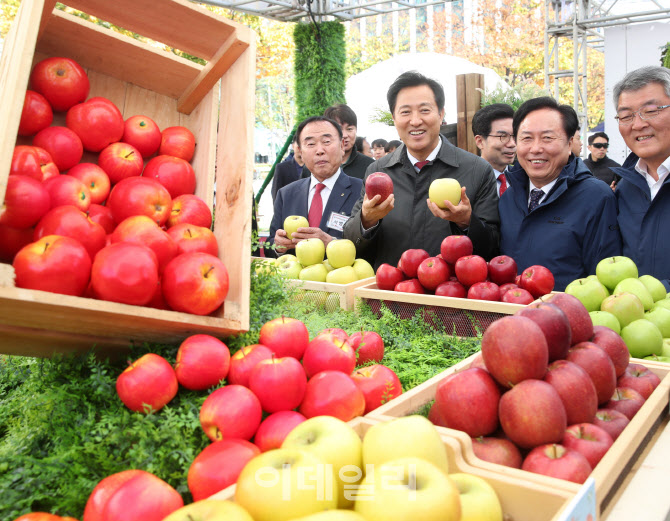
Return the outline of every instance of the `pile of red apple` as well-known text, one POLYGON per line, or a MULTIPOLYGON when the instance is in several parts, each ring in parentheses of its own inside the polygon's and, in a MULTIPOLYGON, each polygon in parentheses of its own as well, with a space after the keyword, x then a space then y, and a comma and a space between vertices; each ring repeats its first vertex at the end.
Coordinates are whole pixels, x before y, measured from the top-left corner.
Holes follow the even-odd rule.
POLYGON ((298 424, 308 418, 325 415, 348 421, 372 410, 401 394, 402 390, 398 377, 391 369, 380 364, 384 353, 384 342, 378 334, 371 331, 356 332, 350 336, 341 329, 326 329, 310 341, 306 326, 300 320, 282 317, 268 322, 261 328, 259 343, 244 347, 231 356, 227 346, 217 339, 208 335, 195 335, 184 341, 179 349, 174 368, 163 358, 155 354, 147 354, 131 364, 117 379, 117 393, 127 407, 136 412, 158 411, 176 396, 179 385, 191 390, 202 391, 215 386, 225 379, 228 384, 213 391, 205 400, 200 411, 201 426, 212 442, 194 461, 189 472, 188 483, 195 500, 206 497, 234 483, 244 464, 254 455, 280 446, 286 435, 298 424), (374 362, 356 370, 356 366, 374 362))
POLYGON ((378 289, 421 294, 432 294, 443 296, 522 304, 528 304, 553 290, 554 284, 553 274, 545 267, 537 265, 528 267, 519 276, 516 262, 510 257, 505 255, 497 256, 487 263, 481 256, 473 255, 473 245, 469 237, 462 235, 453 235, 445 238, 441 245, 441 253, 432 258, 424 249, 411 249, 404 251, 396 267, 386 263, 379 266, 376 273, 376 281, 378 289))
POLYGON ((32 145, 17 145, 14 150, 4 202, 0 210, 0 261, 13 264, 18 287, 207 315, 220 307, 228 291, 228 272, 218 257, 218 243, 211 230, 212 216, 207 204, 195 195, 196 175, 190 163, 195 151, 195 137, 187 128, 179 126, 160 129, 152 119, 140 114, 124 120, 120 111, 110 100, 100 97, 88 99, 89 81, 85 71, 74 61, 67 58, 49 58, 36 64, 30 76, 31 89, 26 92, 19 130, 20 141, 32 145), (54 126, 54 112, 64 112, 65 126, 54 126), (97 164, 81 160, 96 159, 97 164))
POLYGON ((643 365, 631 363, 627 346, 620 336, 607 327, 593 325, 587 310, 577 298, 565 293, 558 293, 491 324, 483 334, 481 354, 468 369, 450 375, 438 386, 429 417, 435 424, 464 431, 472 437, 475 455, 484 460, 576 482, 582 483, 660 382, 659 377, 643 365))

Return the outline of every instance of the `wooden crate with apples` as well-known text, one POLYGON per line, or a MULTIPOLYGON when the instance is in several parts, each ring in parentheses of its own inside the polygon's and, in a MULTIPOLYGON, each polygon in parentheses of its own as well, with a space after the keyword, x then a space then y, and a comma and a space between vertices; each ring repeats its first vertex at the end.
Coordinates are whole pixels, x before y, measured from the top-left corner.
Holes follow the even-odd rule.
MULTIPOLYGON (((596 499, 601 518, 605 517, 614 506, 615 500, 621 493, 622 484, 645 451, 649 442, 655 435, 660 427, 668 418, 668 406, 670 399, 670 368, 667 364, 631 358, 631 362, 644 365, 660 378, 661 382, 594 469, 591 475, 595 481, 596 499)), ((416 413, 434 400, 438 385, 446 378, 454 373, 468 368, 479 354, 475 354, 369 413, 366 417, 383 421, 416 413)), ((471 437, 462 431, 441 427, 437 427, 441 435, 451 437, 458 440, 463 450, 463 457, 470 465, 493 472, 537 483, 576 494, 580 486, 571 482, 483 461, 474 455, 471 437)))
MULTIPOLYGON (((196 194, 215 208, 214 233, 220 246, 219 256, 230 274, 230 288, 224 304, 212 314, 203 316, 15 288, 11 268, 0 271, 0 353, 47 356, 55 352, 85 351, 94 346, 100 350, 115 351, 136 342, 177 342, 197 332, 224 336, 247 330, 249 318, 249 274, 253 144, 255 57, 255 35, 249 28, 222 18, 185 0, 66 0, 66 6, 143 36, 143 41, 113 31, 57 8, 55 0, 23 0, 6 40, 0 64, 0 123, 3 127, 0 139, 0 201, 4 199, 14 145, 26 143, 16 139, 24 98, 32 66, 44 57, 63 56, 76 60, 87 71, 91 85, 89 97, 103 96, 117 104, 124 118, 141 113, 153 119, 161 129, 177 125, 186 127, 195 135, 197 146, 192 162, 197 178, 196 194), (204 66, 165 50, 165 45, 205 60, 204 66)), ((54 125, 64 124, 65 113, 55 113, 54 125)))

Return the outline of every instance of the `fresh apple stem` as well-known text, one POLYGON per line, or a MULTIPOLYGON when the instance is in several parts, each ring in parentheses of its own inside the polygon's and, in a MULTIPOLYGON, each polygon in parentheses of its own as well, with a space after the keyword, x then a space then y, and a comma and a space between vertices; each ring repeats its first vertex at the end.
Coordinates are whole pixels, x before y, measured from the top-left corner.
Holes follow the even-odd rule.
POLYGON ((204 277, 207 278, 212 271, 214 270, 214 266, 210 266, 208 270, 204 273, 204 277))
POLYGON ((46 242, 44 245, 44 249, 43 253, 45 253, 50 246, 51 244, 50 242, 46 242))

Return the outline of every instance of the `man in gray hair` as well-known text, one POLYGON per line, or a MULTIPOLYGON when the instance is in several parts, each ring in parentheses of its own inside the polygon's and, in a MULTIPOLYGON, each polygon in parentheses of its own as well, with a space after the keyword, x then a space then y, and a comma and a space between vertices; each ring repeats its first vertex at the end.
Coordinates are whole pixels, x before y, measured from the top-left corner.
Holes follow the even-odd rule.
POLYGON ((667 176, 670 171, 670 89, 670 69, 658 66, 646 66, 630 72, 615 85, 613 94, 620 134, 632 152, 621 167, 612 169, 621 179, 615 191, 618 202, 618 222, 623 240, 623 254, 633 259, 637 265, 640 275, 648 274, 662 280, 668 290, 670 275, 670 236, 666 227, 670 221, 670 181, 667 176))

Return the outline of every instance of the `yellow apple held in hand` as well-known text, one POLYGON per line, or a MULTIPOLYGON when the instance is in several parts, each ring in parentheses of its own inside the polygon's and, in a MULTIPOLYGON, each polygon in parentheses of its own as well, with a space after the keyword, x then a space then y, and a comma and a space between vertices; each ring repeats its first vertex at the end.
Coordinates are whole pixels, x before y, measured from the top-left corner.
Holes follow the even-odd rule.
POLYGON ((292 238, 292 234, 297 231, 298 228, 305 227, 309 227, 309 223, 306 217, 302 216, 292 215, 285 218, 284 223, 284 230, 287 235, 287 237, 290 241, 292 238))
POLYGON ((323 262, 325 253, 325 246, 322 240, 317 238, 312 238, 299 241, 295 248, 297 260, 302 266, 306 267, 317 264, 321 264, 323 262))
POLYGON ((329 243, 326 249, 326 256, 331 266, 335 269, 347 266, 352 266, 355 260, 356 250, 354 243, 350 240, 346 239, 335 239, 329 243))
POLYGON ((455 473, 448 476, 459 490, 461 507, 461 521, 503 521, 503 514, 501 504, 495 491, 491 485, 484 479, 478 476, 465 473, 455 473))
POLYGON ((447 208, 443 201, 447 200, 457 207, 461 199, 461 185, 456 179, 450 178, 441 178, 433 181, 429 188, 429 199, 442 209, 447 208))
POLYGON ((174 511, 162 521, 253 521, 251 515, 242 507, 231 501, 223 500, 207 499, 195 502, 174 511))
POLYGON ((327 274, 326 282, 330 283, 343 284, 348 284, 357 281, 358 279, 354 270, 353 266, 345 266, 340 268, 337 268, 327 274))

